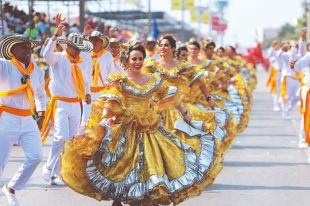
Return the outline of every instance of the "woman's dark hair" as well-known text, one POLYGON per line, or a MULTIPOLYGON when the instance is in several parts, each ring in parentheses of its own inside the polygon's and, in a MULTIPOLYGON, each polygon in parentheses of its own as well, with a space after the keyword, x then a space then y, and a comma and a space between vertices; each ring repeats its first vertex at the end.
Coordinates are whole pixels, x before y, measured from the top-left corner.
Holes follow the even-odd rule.
POLYGON ((199 43, 194 39, 190 39, 187 43, 187 45, 193 45, 199 49, 200 51, 200 47, 201 48, 199 43))
POLYGON ((167 35, 168 36, 164 36, 159 39, 158 44, 159 44, 164 40, 170 41, 169 42, 169 43, 172 48, 176 48, 176 41, 173 36, 167 35))
POLYGON ((216 44, 212 41, 210 42, 205 45, 205 49, 207 49, 212 46, 215 48, 216 46, 216 44))
POLYGON ((142 42, 130 41, 126 43, 122 46, 122 48, 120 52, 120 59, 121 65, 123 68, 124 70, 127 66, 127 62, 129 58, 131 52, 134 51, 140 51, 142 53, 144 60, 146 56, 146 52, 144 46, 140 43, 142 42))
POLYGON ((217 48, 217 51, 222 50, 222 52, 225 52, 225 48, 224 47, 221 47, 217 48))
POLYGON ((179 47, 176 51, 176 56, 179 57, 179 55, 180 55, 182 51, 186 51, 187 53, 188 50, 186 46, 183 46, 179 47))
POLYGON ((236 55, 236 51, 235 47, 234 47, 230 45, 226 47, 230 48, 236 55))
MULTIPOLYGON (((130 53, 133 51, 139 51, 143 54, 143 58, 146 58, 146 52, 144 46, 141 44, 137 44, 129 48, 129 52, 128 52, 130 56, 130 53)), ((129 59, 129 56, 128 57, 129 59)))

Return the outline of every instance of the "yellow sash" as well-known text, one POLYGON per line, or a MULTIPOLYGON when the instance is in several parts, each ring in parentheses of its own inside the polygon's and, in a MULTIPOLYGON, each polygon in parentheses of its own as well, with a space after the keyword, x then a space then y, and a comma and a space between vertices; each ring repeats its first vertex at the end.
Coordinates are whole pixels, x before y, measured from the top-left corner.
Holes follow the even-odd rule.
POLYGON ((80 100, 78 97, 74 98, 70 98, 57 96, 52 96, 52 97, 49 104, 48 104, 44 120, 42 125, 41 132, 42 139, 42 143, 45 143, 46 139, 47 139, 48 135, 54 124, 54 118, 57 107, 57 100, 62 101, 70 103, 73 103, 80 102, 80 100), (51 121, 51 125, 50 123, 51 121))
POLYGON ((281 81, 280 90, 280 95, 283 103, 285 104, 286 100, 287 86, 287 76, 284 76, 284 78, 282 82, 281 81))
POLYGON ((81 100, 85 100, 85 85, 83 75, 81 70, 78 65, 79 62, 80 64, 83 60, 80 56, 76 58, 74 58, 70 55, 69 54, 66 48, 65 53, 66 57, 68 58, 71 64, 72 74, 74 86, 76 90, 78 96, 81 100))
POLYGON ((99 87, 98 89, 98 76, 103 86, 104 84, 104 83, 100 70, 100 65, 98 59, 98 58, 102 57, 105 53, 105 51, 103 48, 102 50, 97 53, 96 53, 93 51, 90 52, 92 59, 92 79, 93 87, 91 89, 94 91, 101 91, 99 87))
POLYGON ((277 72, 273 66, 271 66, 269 72, 269 76, 266 84, 268 88, 269 86, 270 88, 270 90, 272 94, 275 94, 276 93, 277 79, 277 72))

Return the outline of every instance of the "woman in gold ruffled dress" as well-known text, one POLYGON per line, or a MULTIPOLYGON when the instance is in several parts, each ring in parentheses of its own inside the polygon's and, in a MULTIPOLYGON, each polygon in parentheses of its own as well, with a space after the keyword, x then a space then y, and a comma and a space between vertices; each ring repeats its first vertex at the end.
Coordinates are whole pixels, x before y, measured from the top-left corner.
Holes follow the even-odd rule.
MULTIPOLYGON (((241 87, 237 90, 236 85, 239 86, 239 82, 234 79, 238 73, 236 69, 230 65, 225 55, 224 59, 224 53, 221 57, 213 55, 216 45, 213 41, 207 39, 202 41, 202 56, 209 61, 209 65, 205 69, 209 72, 212 77, 210 85, 211 85, 212 90, 211 94, 216 100, 217 103, 219 101, 225 104, 227 110, 233 115, 238 124, 237 130, 239 134, 246 128, 248 120, 247 103, 244 98, 245 91, 241 87)), ((227 150, 231 145, 226 145, 227 150)))
POLYGON ((249 88, 244 79, 240 73, 240 71, 244 65, 241 58, 237 58, 237 55, 234 47, 230 46, 228 46, 225 50, 225 60, 229 65, 230 69, 230 74, 232 81, 233 79, 233 84, 229 89, 229 93, 232 98, 235 98, 237 95, 241 99, 243 107, 243 113, 241 117, 240 123, 238 126, 238 132, 243 132, 247 127, 249 120, 250 110, 252 103, 252 94, 249 88))
MULTIPOLYGON (((230 125, 228 113, 223 112, 220 110, 212 110, 215 106, 207 88, 207 82, 203 72, 197 67, 187 62, 180 62, 174 59, 174 55, 173 54, 175 50, 176 42, 172 36, 167 35, 162 37, 159 41, 159 53, 161 57, 160 60, 151 62, 146 65, 145 72, 154 73, 160 73, 162 77, 168 81, 170 85, 178 87, 183 97, 184 104, 190 113, 192 118, 195 120, 199 120, 205 122, 205 131, 209 131, 214 134, 220 143, 234 137, 226 130, 227 126, 230 127, 232 132, 234 125, 230 125)), ((169 121, 174 121, 179 118, 176 111, 173 112, 169 111, 169 114, 165 115, 169 121)), ((223 152, 222 147, 220 147, 221 152, 223 152)))
MULTIPOLYGON (((217 97, 213 95, 216 91, 225 89, 219 86, 223 85, 223 82, 217 81, 219 80, 218 75, 220 72, 218 68, 214 69, 216 67, 211 67, 212 62, 208 59, 203 58, 203 54, 199 59, 199 55, 201 50, 201 46, 195 39, 191 39, 187 42, 187 46, 189 51, 189 55, 188 62, 196 66, 199 70, 203 70, 206 78, 206 85, 208 89, 209 93, 215 101, 216 107, 212 109, 216 111, 216 118, 219 114, 228 118, 226 121, 226 125, 220 124, 223 125, 227 133, 222 141, 222 145, 223 151, 226 151, 229 146, 232 142, 237 132, 237 122, 233 114, 237 113, 236 108, 224 101, 224 99, 217 97), (230 113, 231 110, 234 113, 230 113)), ((208 50, 214 51, 215 44, 210 44, 205 48, 208 50)), ((201 104, 204 105, 204 109, 210 109, 207 104, 201 104)), ((218 118, 217 122, 221 120, 218 118)))
POLYGON ((131 43, 121 53, 121 60, 124 69, 128 69, 126 75, 120 74, 110 76, 110 82, 106 86, 100 98, 95 101, 87 127, 85 135, 77 137, 65 143, 64 149, 61 159, 61 177, 68 186, 80 193, 94 198, 98 200, 114 200, 112 206, 120 206, 123 202, 132 205, 141 205, 177 204, 188 198, 199 195, 209 185, 213 182, 214 178, 221 166, 217 155, 215 138, 201 130, 202 126, 198 130, 198 124, 193 127, 185 122, 191 122, 190 116, 180 104, 180 96, 175 87, 169 87, 158 75, 142 74, 141 70, 145 56, 145 49, 141 44, 131 43), (177 109, 182 118, 178 125, 170 126, 163 122, 165 118, 164 112, 173 108, 177 109), (184 143, 179 139, 187 139, 191 146, 184 143))

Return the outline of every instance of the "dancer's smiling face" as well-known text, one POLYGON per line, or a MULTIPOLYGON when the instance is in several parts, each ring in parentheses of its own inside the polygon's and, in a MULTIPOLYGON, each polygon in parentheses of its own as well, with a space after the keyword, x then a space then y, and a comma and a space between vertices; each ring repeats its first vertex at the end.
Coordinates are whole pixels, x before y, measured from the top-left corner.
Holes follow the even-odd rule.
POLYGON ((144 60, 144 55, 141 51, 137 50, 134 50, 130 52, 129 57, 127 61, 129 70, 132 72, 137 72, 135 73, 141 72, 142 66, 143 68, 144 60))
POLYGON ((170 42, 166 39, 164 39, 160 41, 159 46, 159 54, 162 56, 169 55, 173 55, 174 52, 176 48, 171 46, 170 42))

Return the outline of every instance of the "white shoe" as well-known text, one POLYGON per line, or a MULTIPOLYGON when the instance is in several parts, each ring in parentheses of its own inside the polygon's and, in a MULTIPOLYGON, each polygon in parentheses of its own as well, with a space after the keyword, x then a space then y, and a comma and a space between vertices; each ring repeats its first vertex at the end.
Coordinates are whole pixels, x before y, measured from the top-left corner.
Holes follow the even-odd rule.
POLYGON ((290 119, 289 114, 287 112, 283 112, 285 113, 282 113, 282 119, 286 120, 290 119))
POLYGON ((279 112, 277 111, 281 111, 280 107, 275 107, 274 106, 273 111, 279 112))
POLYGON ((8 186, 4 185, 1 190, 4 194, 5 195, 10 206, 19 206, 19 203, 15 195, 16 194, 10 193, 7 189, 7 187, 8 186))
POLYGON ((45 163, 42 169, 42 178, 47 182, 49 182, 51 179, 51 175, 52 171, 47 169, 46 165, 45 163))
POLYGON ((55 177, 57 178, 51 178, 49 182, 50 185, 55 186, 65 186, 65 184, 61 179, 60 177, 55 177))
POLYGON ((308 145, 303 141, 299 141, 298 146, 300 148, 306 148, 308 145))
POLYGON ((307 153, 308 163, 310 163, 310 148, 307 148, 307 153))

